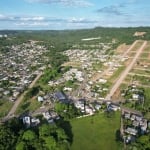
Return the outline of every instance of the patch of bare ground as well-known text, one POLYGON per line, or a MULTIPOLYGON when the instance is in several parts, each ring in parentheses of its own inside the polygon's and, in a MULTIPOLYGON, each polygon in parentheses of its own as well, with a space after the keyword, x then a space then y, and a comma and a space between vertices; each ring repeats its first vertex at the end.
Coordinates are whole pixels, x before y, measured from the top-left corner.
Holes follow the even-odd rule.
POLYGON ((90 80, 91 81, 95 82, 96 81, 101 77, 101 73, 94 73, 94 74, 90 80))
POLYGON ((124 62, 124 65, 127 66, 131 63, 132 59, 130 57, 128 60, 124 62))
POLYGON ((79 62, 67 62, 65 63, 61 66, 66 66, 79 67, 81 66, 81 63, 79 62))
POLYGON ((106 75, 108 71, 108 69, 106 69, 103 73, 99 73, 99 72, 94 73, 90 80, 91 81, 95 82, 99 79, 102 78, 106 79, 110 77, 111 76, 106 76, 106 75))
MULTIPOLYGON (((135 63, 136 63, 138 58, 142 52, 145 48, 146 44, 147 46, 147 41, 138 41, 138 44, 137 43, 136 46, 138 45, 139 46, 139 47, 136 54, 130 63, 124 70, 118 79, 115 83, 111 88, 109 92, 105 98, 106 99, 112 99, 112 96, 114 96, 114 94, 120 86, 121 84, 124 80, 130 71, 133 67, 135 63), (140 47, 139 44, 139 43, 141 43, 140 47)), ((133 50, 135 48, 134 46, 133 50)))
POLYGON ((125 43, 123 44, 122 44, 119 46, 117 48, 115 52, 117 53, 115 54, 121 54, 125 52, 130 46, 131 45, 126 45, 125 43))
POLYGON ((112 97, 111 100, 117 102, 115 101, 119 101, 118 100, 123 102, 124 100, 124 99, 121 95, 121 88, 118 88, 112 97))
POLYGON ((135 31, 134 36, 142 36, 142 37, 147 33, 145 32, 136 32, 135 31))

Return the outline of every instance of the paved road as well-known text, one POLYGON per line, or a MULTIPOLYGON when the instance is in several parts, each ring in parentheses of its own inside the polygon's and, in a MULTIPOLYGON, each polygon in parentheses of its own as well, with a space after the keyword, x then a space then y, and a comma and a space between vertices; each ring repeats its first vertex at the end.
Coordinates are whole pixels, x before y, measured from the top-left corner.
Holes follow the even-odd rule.
POLYGON ((129 64, 121 75, 120 77, 115 83, 111 89, 109 93, 106 97, 105 99, 110 100, 112 96, 113 96, 115 92, 119 87, 129 72, 131 70, 137 59, 142 52, 147 43, 147 41, 144 41, 144 42, 140 48, 138 50, 136 54, 130 64, 129 64))
MULTIPOLYGON (((28 91, 26 91, 22 93, 15 102, 13 106, 7 115, 7 116, 4 117, 3 120, 7 120, 15 115, 13 114, 15 113, 17 108, 23 99, 25 95, 27 92, 28 91)), ((38 75, 37 76, 29 86, 29 88, 32 88, 39 78, 41 77, 42 73, 38 73, 40 74, 38 75)))

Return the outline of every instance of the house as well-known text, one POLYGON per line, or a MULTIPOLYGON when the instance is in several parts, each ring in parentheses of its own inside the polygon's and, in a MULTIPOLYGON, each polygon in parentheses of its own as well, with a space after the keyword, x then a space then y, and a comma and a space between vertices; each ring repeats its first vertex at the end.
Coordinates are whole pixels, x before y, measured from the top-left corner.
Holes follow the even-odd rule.
POLYGON ((85 112, 85 101, 81 100, 79 100, 75 102, 75 107, 82 110, 81 111, 81 112, 85 112))
POLYGON ((52 117, 51 116, 49 112, 48 111, 43 113, 43 117, 48 120, 52 117))
POLYGON ((133 124, 134 127, 138 127, 140 123, 138 121, 134 120, 132 124, 133 124))
POLYGON ((44 98, 40 96, 38 96, 37 100, 38 98, 38 102, 43 102, 44 100, 44 98))
POLYGON ((93 109, 88 106, 85 106, 85 109, 86 113, 92 115, 93 113, 93 109))
POLYGON ((130 113, 125 113, 124 116, 125 119, 130 119, 130 113))
POLYGON ((26 116, 24 117, 23 118, 23 124, 27 126, 28 127, 30 127, 31 123, 31 117, 30 116, 26 116))
POLYGON ((66 95, 62 92, 56 92, 54 95, 55 98, 59 101, 63 103, 69 103, 69 100, 68 100, 66 95))
POLYGON ((108 81, 105 79, 104 79, 100 78, 99 81, 100 83, 104 84, 108 81))
POLYGON ((125 128, 125 132, 132 135, 136 136, 138 132, 136 129, 129 127, 126 129, 125 128))
POLYGON ((95 107, 96 110, 100 110, 101 109, 101 105, 100 104, 96 104, 95 107))
POLYGON ((134 100, 138 100, 139 98, 139 94, 132 94, 132 97, 134 100))
POLYGON ((115 111, 120 110, 120 106, 116 104, 110 103, 111 104, 107 105, 107 109, 110 111, 115 111))
POLYGON ((50 112, 51 118, 58 120, 59 118, 60 120, 60 118, 56 112, 52 111, 50 112))
POLYGON ((140 121, 141 132, 146 132, 148 126, 147 121, 148 120, 144 119, 140 121))
POLYGON ((130 119, 132 120, 130 121, 134 121, 136 117, 136 115, 132 114, 130 119))
POLYGON ((32 126, 37 126, 40 122, 40 120, 36 118, 32 118, 31 120, 32 126))

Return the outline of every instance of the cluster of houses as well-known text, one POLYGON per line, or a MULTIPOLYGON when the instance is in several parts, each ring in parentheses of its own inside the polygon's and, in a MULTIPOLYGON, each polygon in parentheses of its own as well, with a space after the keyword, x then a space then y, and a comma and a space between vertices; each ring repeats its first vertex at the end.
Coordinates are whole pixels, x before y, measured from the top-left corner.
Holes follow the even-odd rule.
POLYGON ((128 101, 134 101, 142 103, 144 102, 144 91, 138 88, 135 84, 132 84, 128 86, 127 89, 123 90, 123 91, 121 95, 126 98, 126 95, 128 95, 128 101))
MULTIPOLYGON (((121 121, 123 129, 123 137, 124 141, 126 144, 130 143, 134 141, 140 136, 148 133, 149 131, 150 126, 150 122, 146 119, 145 119, 139 111, 137 114, 137 111, 131 110, 127 108, 121 108, 121 107, 118 103, 114 103, 110 101, 103 100, 99 101, 95 101, 91 102, 86 100, 87 99, 81 99, 75 100, 69 99, 67 95, 63 92, 62 92, 59 91, 52 94, 48 94, 44 96, 38 96, 38 101, 43 102, 49 99, 53 103, 57 102, 56 101, 60 102, 64 104, 74 104, 75 107, 81 111, 83 115, 78 117, 79 118, 83 117, 90 116, 101 110, 102 112, 107 111, 107 112, 114 111, 122 111, 122 113, 121 117, 123 121, 121 121)), ((48 123, 55 123, 55 120, 59 120, 61 118, 60 117, 55 111, 54 107, 48 111, 46 109, 45 111, 40 113, 43 117, 43 118, 47 120, 48 123)), ((38 118, 29 116, 24 116, 23 119, 23 123, 26 127, 37 126, 39 123, 40 125, 40 120, 38 118)))
POLYGON ((133 142, 136 138, 137 137, 148 133, 149 132, 150 122, 146 119, 140 114, 138 112, 138 114, 134 112, 124 111, 122 111, 123 126, 124 138, 125 142, 128 143, 133 142))
POLYGON ((0 54, 0 92, 0 98, 2 98, 8 100, 8 99, 13 101, 17 98, 20 93, 24 91, 24 90, 33 80, 40 71, 40 69, 39 68, 43 66, 44 64, 45 59, 42 59, 42 55, 47 51, 45 47, 37 44, 35 41, 29 41, 29 42, 21 44, 22 45, 14 45, 6 47, 6 51, 0 54), (37 68, 35 67, 38 67, 38 70, 37 68))
MULTIPOLYGON (((73 80, 77 80, 78 82, 82 82, 84 80, 83 73, 77 69, 75 69, 71 68, 70 70, 63 74, 63 77, 55 81, 50 81, 49 80, 48 85, 53 86, 55 86, 70 80, 73 81, 73 80)), ((66 90, 73 90, 68 87, 65 87, 66 90)))
MULTIPOLYGON (((112 43, 101 43, 93 45, 91 44, 87 44, 87 42, 85 46, 85 44, 77 45, 73 46, 73 49, 68 50, 63 53, 69 57, 70 64, 74 64, 72 66, 73 68, 69 72, 64 75, 64 78, 71 80, 72 80, 73 76, 69 73, 73 71, 74 71, 76 75, 78 71, 74 68, 78 68, 83 76, 85 80, 83 80, 81 76, 79 76, 78 80, 81 81, 78 85, 82 85, 82 91, 83 91, 88 94, 83 94, 85 93, 80 93, 81 89, 77 94, 77 92, 73 92, 76 94, 72 96, 79 95, 75 98, 79 97, 78 98, 82 95, 84 95, 83 97, 84 97, 88 99, 100 99, 98 100, 104 99, 107 93, 109 88, 107 83, 108 79, 112 76, 117 69, 122 66, 122 63, 127 59, 129 59, 125 56, 117 55, 111 55, 107 53, 108 51, 111 47, 112 43), (94 90, 94 89, 98 89, 99 90, 94 90), (84 49, 81 48, 85 47, 84 48, 84 49), (88 50, 91 49, 93 50, 88 50), (84 86, 83 84, 84 81, 84 86)), ((75 89, 70 89, 69 87, 65 87, 64 89, 72 92, 75 89)), ((54 84, 57 82, 50 81, 50 85, 54 84)))
POLYGON ((40 124, 40 119, 33 117, 26 115, 28 116, 24 116, 22 119, 23 123, 26 127, 38 126, 36 125, 40 124))

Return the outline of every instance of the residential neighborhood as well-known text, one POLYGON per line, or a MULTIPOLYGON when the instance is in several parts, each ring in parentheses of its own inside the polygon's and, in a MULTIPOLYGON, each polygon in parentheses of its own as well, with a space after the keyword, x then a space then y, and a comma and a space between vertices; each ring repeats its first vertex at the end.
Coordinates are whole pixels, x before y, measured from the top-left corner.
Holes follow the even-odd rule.
POLYGON ((47 58, 41 58, 43 54, 47 51, 45 47, 40 45, 38 45, 36 41, 29 41, 28 43, 24 43, 20 45, 12 45, 10 48, 8 45, 6 52, 4 53, 0 53, 0 89, 1 93, 0 94, 0 98, 6 100, 15 101, 20 94, 27 88, 34 79, 42 70, 47 58))

